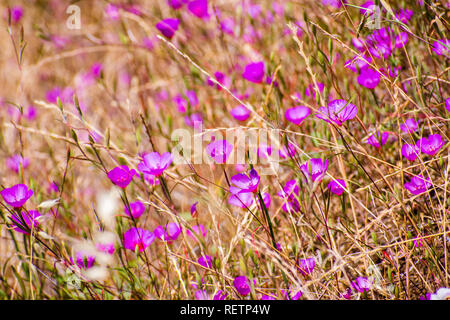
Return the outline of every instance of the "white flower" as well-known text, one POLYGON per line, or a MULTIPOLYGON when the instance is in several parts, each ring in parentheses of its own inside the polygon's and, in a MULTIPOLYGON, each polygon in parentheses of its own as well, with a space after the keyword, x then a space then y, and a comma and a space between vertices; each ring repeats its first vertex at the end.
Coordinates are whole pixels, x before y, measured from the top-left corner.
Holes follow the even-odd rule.
POLYGON ((441 288, 437 290, 436 293, 432 294, 431 293, 430 300, 450 300, 450 288, 441 288))

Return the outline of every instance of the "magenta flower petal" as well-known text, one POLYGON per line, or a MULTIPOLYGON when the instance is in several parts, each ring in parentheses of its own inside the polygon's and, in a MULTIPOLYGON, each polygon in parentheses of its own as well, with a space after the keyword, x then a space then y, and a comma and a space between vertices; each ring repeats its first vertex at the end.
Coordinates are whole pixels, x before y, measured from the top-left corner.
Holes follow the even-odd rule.
POLYGON ((345 190, 346 186, 345 181, 342 179, 331 180, 327 187, 329 188, 331 192, 337 195, 341 195, 345 190))
POLYGON ((381 78, 380 73, 370 68, 364 68, 361 72, 357 79, 358 83, 363 86, 367 88, 372 89, 376 88, 381 78))
POLYGON ((143 161, 139 163, 137 167, 139 171, 145 174, 149 174, 158 177, 162 175, 164 171, 168 168, 171 163, 173 159, 173 155, 171 153, 167 152, 161 155, 157 152, 148 153, 143 155, 143 161))
POLYGON ((130 205, 131 213, 129 211, 127 206, 125 205, 124 209, 125 213, 129 216, 131 216, 136 219, 140 217, 144 213, 146 209, 144 204, 142 202, 138 201, 131 203, 128 204, 130 205))
POLYGON ((311 111, 308 107, 302 106, 297 106, 293 108, 291 108, 286 110, 285 114, 285 118, 296 125, 299 125, 310 115, 311 111))
POLYGON ((417 121, 413 118, 408 118, 410 119, 406 119, 404 124, 401 124, 400 127, 401 131, 407 133, 412 133, 418 130, 418 126, 417 121))
POLYGON ((136 251, 136 249, 143 251, 155 240, 155 236, 151 231, 140 228, 133 227, 124 233, 123 240, 124 247, 132 251, 136 251))
POLYGON ((433 134, 429 136, 427 137, 429 138, 422 138, 417 141, 416 144, 417 147, 420 148, 420 151, 428 155, 434 156, 432 155, 434 155, 444 146, 445 142, 439 134, 433 134))
POLYGON ((23 184, 17 184, 12 187, 3 189, 0 193, 6 203, 11 206, 17 208, 22 207, 26 202, 33 194, 33 191, 23 184))
POLYGON ((261 83, 264 77, 265 71, 265 65, 263 61, 258 62, 250 63, 245 67, 242 77, 247 80, 254 83, 261 83))
POLYGON ((357 107, 353 104, 347 102, 347 101, 340 99, 334 100, 329 103, 327 107, 319 107, 319 113, 315 116, 329 123, 333 123, 339 126, 343 125, 343 122, 354 118, 357 114, 357 107))
POLYGON ((208 6, 208 1, 206 0, 195 0, 188 3, 188 9, 191 13, 199 18, 205 18, 209 17, 208 6))
POLYGON ((234 279, 233 284, 234 287, 239 294, 243 296, 247 296, 251 291, 251 285, 250 281, 247 277, 243 276, 239 276, 234 279))
POLYGON ((34 210, 31 210, 27 212, 21 212, 20 214, 20 218, 18 213, 13 213, 10 217, 10 218, 12 222, 12 228, 19 233, 30 234, 32 228, 36 228, 39 224, 38 219, 41 215, 38 211, 34 210), (23 222, 25 222, 25 226, 24 224, 23 222))
POLYGON ((161 21, 156 24, 156 27, 166 38, 171 39, 174 35, 175 33, 178 29, 179 24, 179 20, 174 18, 168 18, 161 21))
POLYGON ((200 257, 199 256, 198 260, 197 260, 200 265, 206 268, 212 268, 212 257, 207 255, 204 255, 200 257))
POLYGON ((307 178, 309 180, 313 182, 319 181, 322 180, 326 173, 328 166, 329 161, 326 158, 324 162, 321 158, 313 158, 308 161, 300 166, 301 171, 302 171, 307 178))
POLYGON ((72 264, 75 264, 76 263, 79 268, 86 269, 90 268, 94 265, 95 261, 95 256, 92 255, 82 251, 80 251, 76 253, 76 261, 73 260, 73 257, 70 257, 70 260, 72 264))
POLYGON ((308 258, 306 259, 300 259, 298 266, 299 271, 303 274, 311 274, 315 266, 315 259, 313 258, 308 258))
POLYGON ((380 133, 378 130, 376 133, 370 136, 367 142, 369 144, 377 148, 382 148, 380 147, 386 144, 389 137, 389 133, 387 132, 380 133))
POLYGON ((229 143, 225 140, 219 140, 213 142, 206 146, 206 150, 209 156, 217 163, 221 164, 226 163, 227 160, 231 153, 233 149, 233 145, 229 143))
POLYGON ((431 187, 431 185, 430 178, 424 179, 422 175, 417 175, 419 176, 413 176, 410 181, 409 183, 405 183, 404 186, 408 191, 414 195, 418 195, 422 193, 426 192, 427 189, 431 187))
POLYGON ((132 180, 134 175, 136 174, 136 171, 133 169, 130 170, 126 165, 122 165, 117 167, 108 172, 108 178, 116 185, 122 188, 126 188, 132 180))
POLYGON ((410 161, 415 161, 415 160, 420 152, 420 147, 419 149, 416 145, 410 144, 404 144, 402 147, 401 152, 403 157, 404 157, 410 161))
POLYGON ((249 118, 250 114, 250 110, 249 110, 243 105, 239 105, 231 110, 231 114, 236 120, 241 121, 245 121, 249 118))
POLYGON ((357 291, 362 293, 366 291, 367 292, 371 290, 372 286, 372 282, 370 281, 365 277, 358 277, 356 280, 351 283, 352 287, 357 291))

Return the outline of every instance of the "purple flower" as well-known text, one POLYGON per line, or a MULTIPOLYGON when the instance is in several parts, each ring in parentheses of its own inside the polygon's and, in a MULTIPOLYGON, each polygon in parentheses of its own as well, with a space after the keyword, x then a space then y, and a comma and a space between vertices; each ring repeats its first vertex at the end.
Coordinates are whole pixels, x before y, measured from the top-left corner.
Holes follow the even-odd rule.
POLYGON ((190 210, 191 214, 192 217, 196 217, 198 214, 197 210, 197 206, 198 202, 196 202, 191 206, 190 210))
POLYGON ((186 0, 167 0, 169 6, 176 10, 180 8, 184 5, 185 2, 186 4, 186 0))
POLYGON ((354 290, 355 290, 362 293, 366 291, 367 292, 371 289, 372 285, 372 282, 370 281, 365 277, 358 277, 356 280, 351 283, 352 286, 354 290))
POLYGON ((367 1, 363 4, 361 6, 360 12, 362 15, 366 14, 366 13, 370 15, 373 14, 376 9, 376 5, 375 5, 374 1, 368 0, 370 1, 367 1))
POLYGON ((12 156, 6 160, 6 164, 9 169, 18 173, 21 166, 23 169, 27 168, 29 165, 29 160, 26 158, 24 158, 20 155, 14 155, 12 156))
POLYGON ((447 57, 450 57, 450 39, 442 39, 444 40, 434 41, 433 43, 432 50, 435 54, 439 55, 443 55, 447 57))
POLYGON ((154 230, 154 234, 158 239, 166 241, 169 243, 171 243, 177 239, 181 232, 181 227, 176 223, 171 222, 173 223, 168 223, 165 228, 163 226, 159 226, 154 230))
POLYGON ((344 121, 352 119, 357 115, 357 107, 353 104, 347 102, 347 101, 340 99, 334 100, 329 103, 327 107, 319 107, 319 113, 315 116, 329 123, 333 123, 341 127, 344 121))
MULTIPOLYGON (((225 74, 219 71, 214 72, 214 76, 217 82, 221 84, 222 86, 226 86, 229 81, 225 74)), ((211 86, 216 86, 216 89, 220 91, 221 89, 222 91, 222 87, 208 77, 207 82, 208 85, 211 86)))
POLYGON ((209 156, 217 163, 222 164, 226 162, 228 157, 229 157, 233 149, 233 145, 229 143, 225 140, 218 140, 211 143, 206 146, 206 150, 209 156))
POLYGON ((20 6, 13 6, 11 9, 11 21, 14 23, 18 23, 21 19, 23 15, 23 8, 20 6))
POLYGON ((239 105, 231 110, 231 114, 236 120, 241 121, 245 121, 249 118, 250 114, 250 110, 249 110, 243 105, 239 105))
POLYGON ((186 229, 186 234, 192 238, 195 239, 197 238, 194 235, 194 234, 198 236, 199 237, 206 237, 207 233, 207 229, 202 225, 196 225, 192 227, 192 231, 188 229, 186 229))
POLYGON ((126 188, 132 180, 134 175, 136 174, 136 171, 133 169, 130 170, 127 165, 123 165, 116 167, 110 171, 109 171, 107 175, 110 180, 116 185, 122 188, 126 188))
POLYGON ((288 143, 288 149, 284 144, 279 151, 279 156, 284 159, 288 158, 289 157, 294 157, 297 151, 295 145, 288 143))
POLYGON ((145 211, 146 210, 145 206, 142 202, 138 201, 134 202, 129 204, 131 210, 131 214, 129 210, 128 211, 128 206, 125 205, 124 209, 125 213, 129 216, 131 216, 136 219, 140 217, 145 211))
POLYGON ((22 207, 29 198, 33 195, 33 191, 30 189, 24 184, 17 184, 12 187, 3 189, 0 193, 6 203, 13 207, 18 208, 22 207))
POLYGON ((260 180, 260 177, 255 169, 252 169, 248 175, 242 173, 234 175, 231 179, 231 184, 233 184, 241 190, 237 193, 246 193, 250 192, 254 193, 258 191, 257 190, 260 180))
POLYGON ((287 109, 285 113, 285 118, 296 125, 299 125, 310 115, 311 111, 308 107, 302 106, 295 106, 297 107, 287 109))
POLYGON ((185 94, 188 99, 190 106, 193 108, 197 107, 199 105, 199 101, 195 91, 193 90, 187 90, 185 93, 185 94))
POLYGON ((234 279, 233 284, 234 287, 240 295, 245 296, 247 296, 251 291, 251 285, 250 281, 247 277, 243 276, 239 276, 234 279))
POLYGON ((162 20, 156 24, 156 27, 166 38, 171 39, 174 35, 175 33, 178 29, 179 24, 179 20, 174 18, 169 18, 162 20))
POLYGON ((299 290, 294 294, 293 295, 292 289, 289 285, 289 289, 287 290, 281 290, 282 294, 284 295, 285 299, 290 300, 299 300, 302 295, 302 291, 300 290, 299 290))
POLYGON ((212 269, 212 257, 207 255, 204 255, 198 258, 198 263, 202 266, 206 268, 212 269))
POLYGON ((370 89, 374 89, 378 84, 381 78, 380 73, 376 71, 371 68, 365 68, 363 69, 362 69, 360 74, 357 79, 358 83, 363 86, 370 89))
MULTIPOLYGON (((94 265, 95 261, 95 256, 92 255, 86 252, 80 251, 79 250, 76 254, 76 265, 80 268, 85 269, 91 268, 94 265)), ((73 257, 70 257, 70 260, 72 264, 75 264, 73 257)))
POLYGON ((208 1, 206 0, 195 0, 190 2, 189 2, 187 7, 188 9, 191 13, 199 18, 205 18, 209 17, 208 6, 208 1))
POLYGON ((10 217, 10 218, 12 222, 12 228, 19 233, 30 234, 31 230, 31 229, 36 228, 39 224, 38 219, 41 215, 38 211, 34 210, 27 211, 29 212, 13 213, 10 217))
POLYGON ((265 71, 265 65, 263 61, 259 61, 261 62, 255 62, 247 64, 242 75, 243 78, 251 82, 256 83, 261 83, 264 77, 265 71))
POLYGON ((198 300, 209 300, 209 296, 207 292, 208 291, 202 290, 197 290, 195 293, 195 299, 198 300))
POLYGON ((403 157, 404 157, 410 161, 415 161, 415 160, 420 152, 420 147, 419 149, 416 145, 410 144, 404 144, 402 147, 401 152, 403 157))
POLYGON ((109 2, 105 9, 105 12, 110 19, 114 20, 118 20, 120 17, 119 11, 119 7, 110 3, 109 2))
POLYGON ((254 198, 252 193, 250 192, 240 192, 240 189, 234 186, 230 187, 230 192, 233 194, 229 197, 228 202, 229 204, 242 208, 247 208, 251 206, 254 202, 254 198))
POLYGON ((356 73, 359 70, 363 70, 367 68, 368 68, 369 64, 372 60, 373 59, 369 56, 364 55, 360 56, 356 56, 353 58, 345 62, 345 67, 351 70, 356 73))
POLYGON ((412 177, 409 183, 405 183, 404 186, 408 191, 414 195, 418 195, 426 191, 432 185, 430 181, 430 178, 424 179, 422 175, 418 175, 412 177))
POLYGON ((155 239, 155 235, 151 231, 140 228, 133 227, 124 233, 123 240, 123 244, 125 248, 135 252, 137 248, 141 252, 147 248, 155 239))
POLYGON ((338 179, 330 181, 327 187, 329 188, 331 192, 337 195, 341 195, 345 190, 346 186, 345 181, 342 179, 338 179))
MULTIPOLYGON (((322 4, 325 5, 326 5, 336 8, 340 8, 341 6, 341 0, 322 0, 322 4)), ((345 0, 343 1, 345 4, 345 0)))
POLYGON ((272 153, 272 147, 261 143, 256 149, 257 156, 260 157, 267 159, 272 153))
POLYGON ((395 48, 399 49, 405 46, 405 45, 408 41, 409 37, 407 33, 405 32, 401 32, 399 36, 398 34, 395 39, 395 48))
POLYGON ((377 148, 381 148, 381 146, 385 145, 388 139, 389 135, 389 133, 387 132, 380 133, 380 131, 375 132, 377 133, 371 135, 368 139, 367 143, 377 148))
POLYGON ((450 98, 447 98, 445 101, 445 106, 447 111, 450 112, 450 98))
POLYGON ((408 9, 401 9, 396 13, 396 17, 402 22, 406 24, 411 19, 413 15, 413 11, 408 9))
MULTIPOLYGON (((314 98, 316 98, 316 88, 314 84, 315 83, 311 83, 305 90, 305 95, 309 97, 311 96, 314 98)), ((319 89, 320 93, 322 93, 324 89, 324 84, 319 82, 317 82, 317 86, 319 89)))
POLYGON ((145 174, 149 174, 158 177, 162 175, 164 171, 168 168, 171 163, 173 159, 173 155, 169 152, 165 152, 165 153, 161 155, 157 152, 148 153, 143 155, 143 161, 139 163, 137 167, 139 171, 145 174))
POLYGON ((309 258, 305 259, 300 259, 299 263, 298 264, 298 268, 301 273, 305 275, 307 274, 311 274, 315 266, 315 259, 313 258, 309 258))
POLYGON ((222 290, 218 290, 216 294, 214 295, 213 300, 225 300, 225 298, 226 298, 228 294, 224 293, 226 294, 222 294, 222 290))
POLYGON ((115 250, 115 246, 113 242, 109 243, 98 243, 96 244, 96 248, 100 251, 111 255, 114 254, 115 250))
POLYGON ((314 182, 318 181, 318 182, 322 180, 326 173, 327 168, 329 163, 328 159, 322 160, 324 159, 318 158, 314 158, 309 160, 305 163, 300 166, 300 168, 303 173, 308 180, 314 182))
POLYGON ((423 242, 422 238, 415 238, 414 240, 413 238, 413 243, 414 247, 418 248, 423 246, 423 242))
POLYGON ((407 133, 412 133, 418 130, 418 126, 417 122, 414 118, 410 118, 405 120, 405 124, 401 124, 400 127, 401 131, 407 133))
POLYGON ((201 113, 192 113, 190 116, 188 115, 185 116, 185 123, 186 125, 191 127, 196 128, 200 127, 203 122, 203 117, 201 113))
POLYGON ((434 155, 444 146, 445 142, 439 134, 433 134, 428 136, 428 138, 423 138, 419 139, 416 143, 416 145, 420 150, 422 152, 428 155, 434 156, 432 155, 434 155))
POLYGON ((285 200, 282 207, 285 212, 297 211, 300 209, 300 205, 297 199, 297 198, 299 194, 299 187, 297 184, 296 180, 290 180, 284 185, 283 190, 278 192, 277 195, 285 200))

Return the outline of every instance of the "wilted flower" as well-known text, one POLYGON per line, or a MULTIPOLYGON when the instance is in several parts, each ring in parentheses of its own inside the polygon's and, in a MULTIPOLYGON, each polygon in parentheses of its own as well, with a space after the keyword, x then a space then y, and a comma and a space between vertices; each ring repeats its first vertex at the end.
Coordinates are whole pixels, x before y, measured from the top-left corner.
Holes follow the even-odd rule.
POLYGON ((371 135, 368 139, 367 143, 377 148, 381 148, 381 146, 385 145, 388 139, 389 135, 389 133, 388 132, 384 132, 382 133, 379 131, 375 132, 377 133, 371 135))
POLYGON ((139 171, 145 174, 149 174, 159 178, 163 173, 169 166, 172 162, 173 156, 170 152, 166 152, 161 155, 157 152, 148 153, 143 155, 143 161, 139 163, 137 167, 139 171))
POLYGON ((6 164, 9 169, 18 173, 21 166, 23 167, 23 169, 27 168, 29 165, 29 160, 26 158, 24 158, 20 155, 13 155, 6 160, 6 164))
POLYGON ((331 192, 337 195, 341 195, 345 190, 344 188, 346 188, 345 180, 341 179, 337 179, 329 182, 328 186, 327 184, 328 190, 329 188, 331 192))
POLYGON ((3 189, 0 193, 6 203, 11 206, 17 208, 22 207, 26 202, 33 194, 33 191, 30 189, 24 184, 17 184, 12 187, 3 189))
POLYGON ((239 276, 234 279, 233 284, 234 287, 240 295, 245 296, 247 296, 251 291, 251 285, 250 281, 247 277, 243 276, 239 276))
POLYGON ((312 273, 313 270, 315 266, 315 259, 313 258, 308 258, 306 259, 300 259, 299 263, 298 264, 298 268, 301 273, 305 275, 308 274, 312 273))
POLYGON ((131 210, 131 214, 130 212, 127 205, 124 206, 124 210, 127 215, 130 216, 131 216, 136 219, 140 217, 145 211, 146 209, 144 204, 140 201, 136 201, 136 202, 129 203, 130 208, 131 210))
MULTIPOLYGON (((76 265, 80 268, 86 269, 90 268, 94 265, 95 261, 95 256, 92 255, 86 252, 80 251, 79 250, 76 254, 76 265)), ((75 264, 73 257, 70 257, 70 260, 72 264, 75 264)))
POLYGON ((210 157, 217 163, 222 164, 226 162, 233 149, 233 145, 229 143, 225 140, 218 140, 213 142, 206 146, 206 150, 210 157))
POLYGON ((424 179, 422 175, 418 175, 412 177, 410 182, 404 184, 404 187, 414 195, 417 195, 422 193, 426 191, 432 185, 430 181, 430 178, 424 179))
POLYGON ((29 210, 28 212, 14 213, 13 212, 10 218, 12 222, 12 227, 15 231, 26 234, 30 234, 31 229, 36 228, 39 224, 38 219, 41 215, 38 211, 34 210, 29 210))
POLYGON ((108 178, 116 185, 122 188, 126 188, 132 180, 134 175, 136 174, 136 171, 133 169, 130 170, 127 165, 123 165, 116 167, 107 173, 108 178))
POLYGON ((174 18, 169 18, 162 20, 156 24, 156 27, 166 38, 171 39, 174 35, 175 33, 178 29, 179 24, 179 20, 174 18))
POLYGON ((358 83, 363 86, 370 89, 374 89, 378 84, 381 78, 380 73, 376 71, 371 68, 367 67, 367 68, 362 69, 360 74, 357 79, 358 83))
POLYGON ((309 160, 305 163, 300 166, 300 168, 303 173, 308 180, 314 182, 322 180, 326 173, 327 168, 329 163, 328 159, 322 160, 324 159, 318 158, 314 158, 309 160))
POLYGON ((242 173, 234 175, 231 179, 231 183, 233 184, 241 190, 238 193, 256 192, 260 181, 260 177, 255 169, 252 169, 248 175, 242 173))
POLYGON ((264 77, 265 71, 265 65, 263 61, 259 61, 261 62, 255 62, 247 64, 242 75, 244 79, 254 83, 261 83, 264 77))
POLYGON ((250 110, 249 110, 243 105, 239 105, 231 110, 231 114, 236 120, 240 121, 244 121, 248 119, 250 115, 250 110))
POLYGON ((416 144, 417 147, 420 148, 420 151, 428 155, 435 155, 442 147, 445 143, 445 142, 439 134, 433 134, 429 136, 427 137, 429 138, 422 138, 417 141, 416 144))
POLYGON ((207 255, 204 255, 198 258, 198 263, 202 266, 206 268, 212 268, 212 257, 207 255))
POLYGON ((353 104, 341 99, 337 99, 330 102, 327 107, 319 107, 319 113, 315 116, 329 123, 333 123, 339 126, 343 125, 343 122, 354 118, 357 114, 357 107, 353 104))
POLYGON ((361 293, 370 291, 372 287, 372 282, 367 279, 369 278, 363 277, 357 277, 356 280, 351 283, 353 289, 361 293))
POLYGON ((418 126, 417 121, 413 118, 408 118, 410 119, 406 119, 404 124, 401 124, 400 127, 401 131, 407 133, 412 133, 418 130, 418 126))
POLYGON ((410 144, 404 144, 402 147, 401 152, 403 156, 404 157, 410 161, 415 161, 415 160, 420 152, 420 150, 416 145, 410 144))
POLYGON ((134 252, 136 248, 140 251, 144 250, 155 240, 155 235, 151 231, 140 228, 133 227, 124 233, 123 240, 123 244, 125 248, 130 250, 134 252))
POLYGON ((285 118, 296 125, 299 125, 310 115, 311 111, 308 107, 302 106, 295 106, 297 107, 287 109, 285 113, 285 118))

